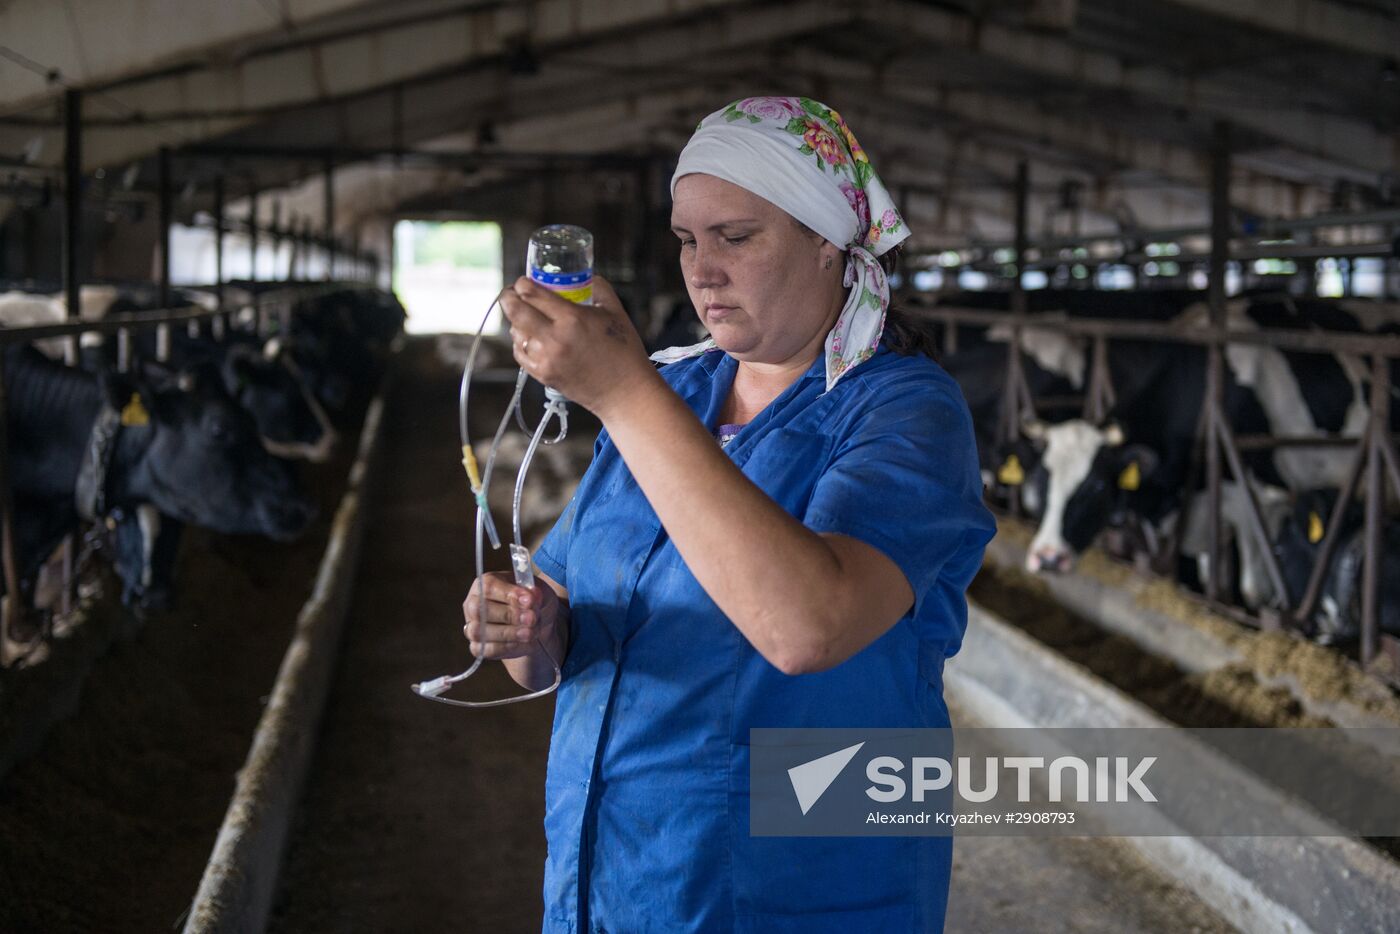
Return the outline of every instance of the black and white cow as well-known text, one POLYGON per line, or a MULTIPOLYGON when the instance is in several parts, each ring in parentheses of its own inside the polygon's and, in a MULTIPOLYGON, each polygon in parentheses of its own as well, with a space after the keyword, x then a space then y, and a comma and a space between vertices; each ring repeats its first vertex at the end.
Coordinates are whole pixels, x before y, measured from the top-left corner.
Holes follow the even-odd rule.
POLYGON ((17 346, 5 350, 11 482, 15 497, 17 542, 23 576, 29 579, 63 536, 74 530, 80 517, 94 520, 114 509, 135 510, 144 503, 175 519, 225 533, 265 535, 276 540, 291 540, 302 533, 315 511, 291 464, 264 451, 250 416, 227 396, 217 375, 206 368, 177 372, 151 363, 136 374, 92 374, 51 361, 33 348, 17 346))
MULTIPOLYGON (((1068 400, 1085 391, 1093 342, 1087 337, 1070 334, 1050 326, 1052 322, 1087 317, 1101 320, 1166 321, 1180 315, 1184 309, 1203 300, 1203 293, 1192 290, 1156 290, 1149 292, 1111 292, 1080 290, 1046 289, 1025 292, 1031 321, 1020 329, 1018 342, 1027 386, 1043 417, 1056 422, 1069 414, 1049 400, 1068 400)), ((991 487, 994 480, 1012 487, 1026 515, 1039 516, 1044 512, 1048 478, 1043 468, 1037 469, 1039 455, 1028 439, 1005 441, 996 436, 1005 385, 1007 348, 1011 335, 1010 326, 963 326, 958 326, 959 349, 940 361, 961 386, 973 416, 985 486, 991 487)), ((941 298, 938 306, 999 311, 1010 310, 1011 294, 1004 292, 961 292, 941 298)))
MULTIPOLYGON (((1191 452, 1195 423, 1204 404, 1205 351, 1199 347, 1163 345, 1134 348, 1132 342, 1110 342, 1109 363, 1118 400, 1114 415, 1119 427, 1111 431, 1076 420, 1053 426, 1032 426, 1044 443, 1043 463, 1050 476, 1043 519, 1026 559, 1030 570, 1065 570, 1103 527, 1116 506, 1125 506, 1150 522, 1158 522, 1175 506, 1191 452), (1143 488, 1156 494, 1124 496, 1111 491, 1134 484, 1110 484, 1112 471, 1125 469, 1134 462, 1143 488), (1133 454, 1149 453, 1150 478, 1143 462, 1118 450, 1126 439, 1138 447, 1133 454)), ((1331 354, 1287 354, 1266 346, 1233 344, 1226 349, 1224 411, 1236 433, 1311 436, 1359 434, 1368 415, 1361 386, 1331 354)), ((1351 454, 1342 448, 1284 448, 1272 454, 1247 454, 1247 467, 1263 480, 1294 490, 1342 484, 1351 454)), ((1234 329, 1257 329, 1246 299, 1232 303, 1228 323, 1234 329)))
MULTIPOLYGON (((1254 533, 1248 517, 1248 494, 1241 483, 1225 480, 1221 485, 1221 567, 1219 582, 1222 594, 1237 586, 1239 602, 1251 611, 1278 605, 1279 598, 1267 569, 1265 553, 1278 541, 1284 524, 1293 507, 1290 492, 1273 484, 1258 483, 1254 486, 1266 537, 1262 543, 1254 533)), ((1178 543, 1178 553, 1193 564, 1195 581, 1203 591, 1207 581, 1214 575, 1209 556, 1209 503, 1204 491, 1198 491, 1191 499, 1178 543)))
MULTIPOLYGON (((1005 376, 1008 351, 1004 343, 980 343, 941 358, 940 363, 959 385, 972 415, 984 485, 991 486, 999 470, 1009 463, 1009 457, 1016 453, 998 442, 997 432, 1005 390, 1005 376)), ((1022 367, 1028 387, 1033 397, 1069 395, 1077 390, 1072 378, 1042 367, 1035 359, 1024 359, 1022 367)))

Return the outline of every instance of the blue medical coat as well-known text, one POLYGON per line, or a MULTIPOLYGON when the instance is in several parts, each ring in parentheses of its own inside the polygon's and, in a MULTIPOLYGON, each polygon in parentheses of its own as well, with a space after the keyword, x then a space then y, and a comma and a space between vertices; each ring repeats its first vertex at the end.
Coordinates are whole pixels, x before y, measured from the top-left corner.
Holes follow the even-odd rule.
MULTIPOLYGON (((802 931, 942 931, 951 861, 951 838, 751 837, 749 833, 749 729, 761 727, 941 727, 949 723, 942 695, 942 660, 958 650, 967 622, 965 592, 996 526, 983 502, 971 417, 957 384, 931 359, 898 355, 883 347, 825 394, 823 358, 748 424, 724 450, 748 477, 808 528, 854 536, 887 554, 905 573, 917 598, 911 611, 869 647, 828 671, 789 677, 760 656, 695 581, 605 431, 575 495, 535 556, 539 568, 569 589, 573 637, 558 691, 546 783, 545 932, 802 931)), ((662 368, 665 380, 713 431, 738 363, 718 350, 662 368)), ((783 574, 782 555, 774 555, 771 574, 783 574)))

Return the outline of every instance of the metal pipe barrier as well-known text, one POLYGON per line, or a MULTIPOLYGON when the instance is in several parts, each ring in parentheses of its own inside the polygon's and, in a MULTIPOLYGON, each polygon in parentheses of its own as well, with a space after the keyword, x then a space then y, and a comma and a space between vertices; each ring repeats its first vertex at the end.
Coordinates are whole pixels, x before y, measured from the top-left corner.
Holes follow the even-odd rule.
MULTIPOLYGON (((1257 539, 1278 604, 1277 610, 1251 615, 1229 606, 1230 615, 1260 628, 1303 629, 1316 607, 1329 565, 1339 543, 1346 508, 1357 493, 1364 467, 1364 549, 1360 653, 1362 667, 1372 671, 1383 654, 1391 664, 1391 671, 1400 671, 1400 640, 1379 631, 1379 593, 1386 484, 1400 498, 1400 458, 1389 432, 1390 360, 1400 358, 1400 336, 1359 334, 1321 330, 1232 330, 1218 324, 1204 326, 1057 317, 1053 313, 1031 314, 921 304, 916 300, 905 306, 909 315, 941 324, 945 335, 956 333, 957 325, 1010 326, 1006 388, 998 424, 998 441, 1015 441, 1024 417, 1036 415, 1022 366, 1020 342, 1023 329, 1030 326, 1091 339, 1094 346, 1082 415, 1088 420, 1099 422, 1110 413, 1115 399, 1108 367, 1107 341, 1112 338, 1203 346, 1208 352, 1206 399, 1180 515, 1185 517, 1198 475, 1198 462, 1204 457, 1211 532, 1211 568, 1220 568, 1220 489, 1225 465, 1245 490, 1247 531, 1257 539), (1223 410, 1223 348, 1231 343, 1310 353, 1349 353, 1371 361, 1369 421, 1359 437, 1235 436, 1223 410), (1322 447, 1351 446, 1354 451, 1345 484, 1329 519, 1302 598, 1296 607, 1291 606, 1279 562, 1272 551, 1254 483, 1243 467, 1242 451, 1315 445, 1322 447)), ((1150 564, 1161 573, 1170 565, 1184 518, 1150 564)), ((1207 601, 1215 608, 1227 608, 1218 593, 1218 573, 1207 580, 1207 601)))

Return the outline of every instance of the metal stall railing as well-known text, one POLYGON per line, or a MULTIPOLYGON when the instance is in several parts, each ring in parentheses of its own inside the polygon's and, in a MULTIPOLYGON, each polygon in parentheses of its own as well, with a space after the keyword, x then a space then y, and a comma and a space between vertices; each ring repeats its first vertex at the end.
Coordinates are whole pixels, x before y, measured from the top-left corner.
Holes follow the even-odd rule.
MULTIPOLYGON (((1319 330, 1231 330, 1217 326, 1059 318, 1054 316, 915 304, 909 313, 943 325, 944 334, 955 333, 957 325, 1009 327, 1006 386, 998 426, 998 441, 1015 441, 1024 417, 1035 417, 1035 406, 1021 365, 1021 335, 1026 326, 1057 331, 1092 341, 1091 366, 1082 403, 1082 417, 1098 423, 1111 412, 1115 399, 1108 363, 1108 341, 1113 338, 1204 346, 1209 357, 1205 402, 1198 425, 1196 450, 1181 513, 1184 517, 1202 458, 1206 465, 1205 492, 1209 499, 1211 568, 1221 567, 1220 490, 1225 465, 1246 491, 1248 532, 1258 541, 1279 606, 1275 612, 1252 616, 1220 601, 1217 572, 1208 578, 1206 600, 1214 607, 1257 627, 1302 629, 1313 614, 1340 537, 1347 506, 1356 495, 1364 471, 1364 552, 1360 658, 1368 670, 1384 654, 1394 671, 1400 671, 1400 640, 1379 631, 1379 591, 1386 484, 1400 498, 1400 460, 1390 430, 1390 360, 1400 359, 1400 337, 1319 330), (1370 393, 1367 424, 1359 437, 1236 435, 1223 410, 1223 352, 1229 344, 1248 344, 1298 352, 1352 354, 1369 362, 1370 393), (1255 486, 1243 463, 1242 452, 1290 446, 1332 446, 1351 445, 1354 451, 1345 482, 1327 525, 1303 595, 1297 606, 1291 606, 1280 566, 1272 550, 1255 486)), ((1175 534, 1164 549, 1169 558, 1176 550, 1175 534)), ((1175 524, 1178 535, 1185 521, 1175 524)))

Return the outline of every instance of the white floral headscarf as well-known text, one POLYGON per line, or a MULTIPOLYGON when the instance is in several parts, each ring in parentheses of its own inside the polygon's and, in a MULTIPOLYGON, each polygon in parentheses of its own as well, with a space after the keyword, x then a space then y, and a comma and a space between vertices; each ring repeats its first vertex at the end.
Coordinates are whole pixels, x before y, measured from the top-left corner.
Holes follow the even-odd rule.
MULTIPOLYGON (((876 352, 890 298, 886 276, 876 257, 903 241, 910 233, 890 196, 844 119, 824 104, 804 97, 753 97, 737 101, 703 119, 681 153, 671 183, 672 197, 680 177, 697 172, 719 177, 766 199, 847 253, 844 283, 850 290, 844 306, 825 343, 827 390, 845 374, 876 352)), ((651 358, 664 364, 697 355, 717 346, 712 338, 698 344, 659 351, 651 358)))

